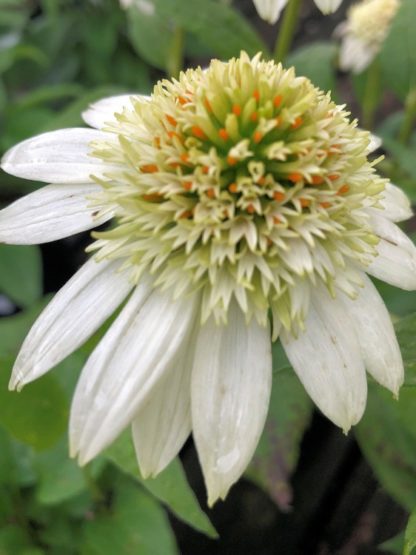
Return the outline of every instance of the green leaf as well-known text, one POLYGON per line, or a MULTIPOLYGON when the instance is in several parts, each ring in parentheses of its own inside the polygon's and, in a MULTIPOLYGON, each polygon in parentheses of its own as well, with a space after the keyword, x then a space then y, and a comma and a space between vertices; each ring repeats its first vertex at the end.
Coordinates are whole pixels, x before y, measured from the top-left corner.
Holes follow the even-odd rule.
POLYGON ((0 276, 0 290, 2 291, 20 306, 27 306, 32 304, 39 299, 42 293, 42 264, 40 251, 38 247, 34 246, 20 246, 0 244, 0 265, 1 269, 0 276))
POLYGON ((416 546, 416 512, 413 512, 410 516, 405 532, 405 543, 404 548, 403 555, 411 555, 412 551, 416 546))
POLYGON ((264 430, 252 461, 247 471, 247 475, 270 494, 271 498, 276 502, 280 509, 286 511, 290 509, 292 498, 292 490, 290 484, 290 477, 297 464, 301 442, 305 429, 309 425, 313 408, 311 401, 292 369, 288 368, 282 371, 276 372, 273 377, 273 385, 268 415, 264 430))
MULTIPOLYGON (((366 412, 360 423, 356 426, 355 431, 360 447, 382 485, 399 503, 411 511, 416 505, 416 444, 414 435, 404 426, 400 413, 399 402, 393 399, 391 393, 376 384, 369 383, 369 391, 366 412)), ((416 419, 416 404, 413 402, 413 423, 416 419)))
POLYGON ((133 477, 159 500, 166 504, 171 511, 179 518, 194 528, 212 537, 218 536, 207 516, 201 509, 192 490, 187 482, 183 469, 179 461, 175 460, 160 474, 156 478, 144 480, 140 475, 134 448, 129 433, 125 432, 105 453, 108 459, 118 466, 121 470, 133 477))
POLYGON ((77 495, 86 488, 86 482, 84 474, 82 470, 74 460, 69 458, 67 443, 67 437, 63 437, 53 448, 38 454, 33 462, 39 476, 39 480, 36 490, 36 498, 39 503, 47 505, 54 505, 60 503, 77 495))
POLYGON ((318 87, 324 91, 331 91, 334 98, 336 91, 334 57, 335 59, 336 47, 332 42, 319 41, 300 48, 288 56, 286 66, 294 66, 298 75, 302 75, 308 77, 316 87, 318 87))
POLYGON ((114 499, 111 508, 103 514, 97 514, 93 520, 85 523, 84 529, 83 544, 81 548, 81 555, 131 555, 135 554, 146 555, 177 555, 178 553, 173 534, 170 528, 169 522, 163 510, 158 503, 143 490, 124 478, 117 485, 114 495, 114 499))
POLYGON ((137 54, 150 64, 155 67, 162 70, 166 69, 170 46, 172 42, 173 32, 172 27, 166 17, 163 17, 156 9, 150 1, 145 4, 150 7, 147 11, 142 9, 134 3, 127 11, 128 25, 128 33, 131 43, 137 54))
POLYGON ((61 436, 66 429, 68 412, 67 398, 59 384, 53 376, 47 375, 27 386, 19 393, 7 391, 7 387, 13 362, 11 358, 0 358, 0 422, 13 436, 37 449, 46 449, 55 443, 61 436))
POLYGON ((392 554, 397 555, 402 555, 404 546, 404 533, 401 533, 387 540, 377 547, 382 551, 386 551, 390 555, 392 554))
POLYGON ((394 91, 400 98, 404 100, 409 92, 416 84, 416 35, 414 32, 416 25, 416 4, 414 0, 402 0, 401 5, 391 25, 390 31, 388 36, 384 42, 379 57, 383 75, 385 87, 394 91))
POLYGON ((416 313, 415 313, 402 319, 395 324, 395 328, 401 351, 405 367, 405 384, 411 386, 416 386, 416 313))
POLYGON ((268 55, 268 48, 254 29, 238 12, 225 4, 214 0, 153 0, 157 13, 169 20, 173 21, 179 27, 197 36, 201 42, 211 49, 212 53, 219 57, 227 59, 239 55, 241 50, 245 50, 249 55, 253 55, 261 51, 268 55))

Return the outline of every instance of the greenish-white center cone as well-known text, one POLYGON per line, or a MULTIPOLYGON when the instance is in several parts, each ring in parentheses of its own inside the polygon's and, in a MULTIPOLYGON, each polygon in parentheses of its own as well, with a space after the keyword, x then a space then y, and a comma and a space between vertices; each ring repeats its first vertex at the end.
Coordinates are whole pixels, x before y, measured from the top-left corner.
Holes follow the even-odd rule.
POLYGON ((104 129, 112 133, 109 140, 92 143, 92 154, 121 168, 97 180, 105 188, 97 202, 115 207, 116 223, 111 230, 95 234, 97 240, 92 248, 99 250, 97 257, 125 258, 137 281, 144 272, 154 275, 154 287, 172 288, 175 298, 198 289, 203 292, 202 321, 212 313, 218 321, 226 321, 230 302, 234 297, 249 320, 254 317, 262 324, 272 314, 275 336, 282 327, 296 332, 306 316, 311 288, 323 282, 333 294, 340 288, 353 298, 360 284, 359 269, 368 264, 376 254, 377 239, 369 224, 368 207, 377 207, 386 181, 378 176, 368 158, 370 134, 359 129, 346 111, 304 77, 296 77, 293 69, 286 70, 272 62, 263 61, 259 54, 251 60, 245 53, 226 63, 214 60, 207 69, 187 70, 178 79, 158 82, 149 100, 132 96, 131 105, 104 129))

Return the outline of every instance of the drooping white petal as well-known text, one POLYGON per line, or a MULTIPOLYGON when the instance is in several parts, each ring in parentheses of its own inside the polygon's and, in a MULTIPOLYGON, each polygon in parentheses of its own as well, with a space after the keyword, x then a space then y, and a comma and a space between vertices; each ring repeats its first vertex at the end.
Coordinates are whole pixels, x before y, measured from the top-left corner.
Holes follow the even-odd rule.
POLYGON ((351 426, 359 421, 365 409, 367 388, 364 363, 352 321, 340 300, 331 298, 326 290, 316 288, 313 292, 311 305, 305 324, 305 330, 296 338, 282 330, 281 341, 290 362, 309 395, 324 414, 346 432, 351 426))
POLYGON ((172 364, 173 370, 154 388, 148 402, 137 413, 132 424, 132 432, 136 453, 140 468, 143 477, 155 476, 165 468, 178 453, 191 431, 191 410, 190 385, 195 343, 192 338, 188 342, 188 348, 180 350, 177 360, 172 364))
POLYGON ((58 185, 48 185, 21 198, 4 209, 0 211, 0 242, 11 244, 38 244, 57 240, 92 228, 100 225, 112 217, 111 209, 99 213, 99 206, 91 204, 90 196, 95 195, 102 190, 101 186, 93 184, 60 184, 58 185))
POLYGON ((130 94, 119 95, 105 98, 91 104, 88 109, 82 113, 82 117, 85 122, 93 128, 100 129, 110 122, 114 122, 116 113, 122 113, 125 107, 132 109, 132 104, 131 102, 132 98, 139 97, 146 99, 149 97, 134 93, 130 94))
POLYGON ((89 338, 114 311, 129 293, 131 286, 125 273, 116 272, 122 263, 118 261, 105 261, 97 263, 94 259, 90 259, 66 284, 55 296, 38 318, 25 339, 15 363, 9 387, 19 389, 25 384, 37 378, 45 373, 60 362, 89 338))
POLYGON ((175 369, 175 365, 182 349, 187 349, 189 337, 195 320, 197 301, 195 296, 183 298, 179 301, 173 302, 170 294, 157 291, 148 296, 148 285, 139 285, 124 309, 88 360, 77 386, 71 411, 70 430, 71 453, 79 456, 80 464, 85 464, 111 443, 128 424, 132 422, 142 405, 148 401, 154 388, 162 378, 175 369))
POLYGON ((332 13, 338 9, 342 2, 342 0, 315 0, 315 3, 317 6, 322 12, 322 13, 327 14, 332 13))
POLYGON ((262 327, 253 319, 248 326, 243 313, 236 303, 232 303, 228 312, 228 325, 217 326, 212 317, 202 326, 198 336, 191 386, 192 420, 193 433, 208 492, 208 502, 211 506, 218 498, 224 498, 232 484, 236 482, 247 466, 252 456, 263 428, 268 408, 271 384, 271 372, 272 368, 270 331, 268 327, 262 327))
POLYGON ((384 209, 383 216, 395 222, 398 222, 406 220, 412 217, 413 213, 410 201, 406 194, 398 187, 387 182, 384 192, 383 190, 383 196, 381 203, 384 209))
POLYGON ((274 24, 279 18, 281 12, 286 5, 289 0, 253 0, 255 6, 260 17, 270 23, 270 24, 274 24))
POLYGON ((89 156, 91 141, 111 139, 111 135, 97 130, 80 128, 73 128, 54 131, 41 134, 20 143, 13 147, 3 156, 1 166, 4 171, 15 176, 33 180, 51 183, 87 183, 92 181, 91 175, 99 175, 108 170, 114 169, 113 165, 105 164, 99 159, 89 156))
POLYGON ((370 136, 370 142, 368 148, 368 152, 371 153, 381 147, 382 143, 382 139, 379 137, 371 133, 370 136))
POLYGON ((380 236, 380 241, 376 247, 378 254, 365 269, 366 272, 390 284, 406 290, 412 290, 416 289, 416 247, 412 242, 400 229, 400 228, 385 218, 379 216, 376 218, 372 218, 372 224, 376 232, 380 236))
POLYGON ((339 59, 339 68, 345 71, 351 71, 358 74, 365 70, 370 64, 376 53, 369 45, 356 36, 346 32, 340 46, 339 59))
POLYGON ((364 286, 357 299, 353 300, 344 295, 340 298, 353 322, 359 342, 367 371, 380 383, 397 395, 404 378, 404 372, 401 354, 389 314, 381 297, 369 278, 363 274, 364 286))

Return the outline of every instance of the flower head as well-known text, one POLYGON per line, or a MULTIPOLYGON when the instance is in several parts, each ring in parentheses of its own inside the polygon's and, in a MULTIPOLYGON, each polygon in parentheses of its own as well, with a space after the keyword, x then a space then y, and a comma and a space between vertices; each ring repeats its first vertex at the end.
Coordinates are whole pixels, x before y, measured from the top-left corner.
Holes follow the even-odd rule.
POLYGON ((402 361, 388 312, 365 272, 408 289, 416 288, 416 248, 393 222, 411 215, 406 196, 378 175, 368 157, 372 138, 348 119, 348 113, 305 79, 279 65, 243 55, 226 63, 214 60, 207 70, 187 70, 176 80, 158 82, 151 97, 125 96, 100 101, 85 113, 83 118, 97 130, 73 129, 44 134, 17 145, 4 156, 2 168, 15 175, 54 183, 23 198, 0 212, 0 240, 18 243, 45 242, 113 220, 112 228, 93 234, 96 240, 90 248, 95 254, 50 303, 31 330, 16 361, 10 386, 19 387, 43 374, 85 341, 127 298, 124 307, 85 365, 72 404, 70 427, 71 449, 83 464, 89 461, 131 423, 141 471, 146 475, 157 475, 177 453, 192 429, 211 502, 225 495, 247 466, 264 425, 271 385, 271 321, 274 339, 279 336, 294 369, 321 410, 345 431, 360 419, 367 399, 365 369, 396 394, 403 378, 402 361))
POLYGON ((342 37, 339 63, 342 70, 350 70, 355 73, 359 73, 366 69, 379 52, 386 37, 389 31, 391 22, 400 6, 400 0, 364 0, 354 5, 349 9, 347 19, 339 28, 338 32, 342 37))
MULTIPOLYGON (((288 0, 253 0, 254 3, 260 17, 273 25, 279 18, 281 12, 287 4, 288 0)), ((342 0, 315 0, 315 3, 320 10, 325 14, 334 13, 341 4, 342 0)))

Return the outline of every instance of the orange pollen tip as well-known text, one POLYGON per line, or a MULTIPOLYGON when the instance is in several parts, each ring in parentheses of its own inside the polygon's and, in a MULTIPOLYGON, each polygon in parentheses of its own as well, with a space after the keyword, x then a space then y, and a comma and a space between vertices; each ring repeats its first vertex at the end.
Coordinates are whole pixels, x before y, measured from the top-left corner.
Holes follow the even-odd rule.
POLYGON ((263 176, 261 176, 257 181, 258 184, 260 185, 264 185, 266 181, 265 177, 263 176))
POLYGON ((299 182, 299 181, 303 180, 303 176, 301 173, 297 172, 293 172, 288 175, 287 179, 292 182, 295 183, 299 182))
POLYGON ((246 209, 246 210, 249 214, 253 214, 255 211, 255 206, 254 208, 253 204, 249 204, 246 209))
POLYGON ((349 185, 347 184, 343 184, 338 190, 337 194, 342 195, 342 194, 346 194, 350 189, 349 185))
POLYGON ((155 148, 160 148, 161 142, 159 137, 155 137, 154 140, 154 145, 157 147, 155 148))
POLYGON ((177 122, 175 118, 169 115, 166 115, 166 118, 169 123, 173 126, 176 126, 177 124, 177 122))
POLYGON ((260 92, 257 90, 256 89, 253 93, 253 96, 257 102, 260 100, 260 92))
POLYGON ((229 156, 227 156, 227 163, 231 166, 232 166, 236 165, 238 161, 235 157, 229 156))
POLYGON ((232 111, 236 116, 240 116, 242 110, 240 105, 233 105, 232 110, 232 111))
POLYGON ((178 99, 179 102, 182 106, 190 102, 189 101, 187 98, 186 98, 182 96, 179 96, 178 99))
POLYGON ((180 156, 181 160, 186 163, 187 162, 189 161, 189 154, 187 153, 182 153, 180 156))
POLYGON ((143 200, 151 202, 158 201, 162 198, 162 195, 159 193, 154 193, 152 194, 147 194, 143 195, 143 200))
POLYGON ((250 120, 254 122, 257 121, 258 117, 258 113, 257 112, 253 112, 250 116, 250 120))
POLYGON ((321 207, 327 209, 325 208, 329 208, 333 205, 332 204, 331 202, 323 201, 325 202, 321 202, 320 205, 321 207))
POLYGON ((201 139, 205 139, 206 137, 206 136, 203 130, 198 126, 193 126, 192 128, 192 132, 194 136, 201 139))
POLYGON ((225 140, 225 141, 229 139, 229 135, 225 128, 221 128, 218 133, 221 139, 225 140))
POLYGON ((207 190, 207 195, 209 198, 213 198, 217 195, 215 195, 215 190, 212 188, 211 188, 207 190))
POLYGON ((281 219, 277 216, 274 216, 273 219, 274 224, 278 224, 281 223, 281 219))
POLYGON ((168 165, 174 169, 178 168, 180 165, 181 164, 177 162, 173 162, 168 165))
POLYGON ((330 174, 329 176, 328 174, 328 179, 332 181, 337 181, 335 180, 339 179, 340 175, 338 174, 330 174))
POLYGON ((275 191, 273 195, 274 200, 278 201, 279 202, 283 201, 285 199, 285 195, 284 193, 279 191, 275 191))
POLYGON ((293 129, 296 129, 300 127, 303 123, 303 119, 301 117, 297 117, 291 125, 292 130, 293 129))
POLYGON ((202 171, 204 174, 208 174, 209 172, 209 167, 207 166, 203 166, 202 171))
POLYGON ((141 166, 140 169, 142 173, 154 173, 159 171, 158 166, 154 164, 148 164, 141 166))
POLYGON ((190 181, 187 181, 183 182, 183 187, 186 191, 190 191, 192 187, 192 182, 190 181))
POLYGON ((238 187, 236 183, 231 183, 228 188, 228 190, 232 193, 237 193, 238 191, 238 187))
POLYGON ((308 199, 304 198, 300 198, 299 200, 301 205, 301 207, 306 207, 310 206, 311 201, 308 199))
POLYGON ((212 112, 212 107, 208 99, 206 98, 204 101, 205 106, 208 112, 212 112))
POLYGON ((173 139, 175 136, 178 140, 182 140, 181 139, 180 135, 174 131, 168 131, 167 134, 170 139, 173 139))
POLYGON ((324 178, 322 176, 318 175, 313 175, 311 179, 311 183, 314 185, 320 185, 324 182, 324 178))
POLYGON ((180 216, 181 219, 188 218, 192 217, 193 214, 191 210, 185 210, 180 216))
POLYGON ((262 140, 263 136, 263 135, 260 131, 256 131, 255 133, 254 131, 253 138, 254 142, 257 144, 262 140))
POLYGON ((281 95, 278 95, 274 97, 273 103, 276 108, 280 106, 282 102, 283 98, 281 95))
POLYGON ((281 125, 283 120, 282 119, 280 116, 277 116, 275 119, 276 125, 277 127, 281 125))

